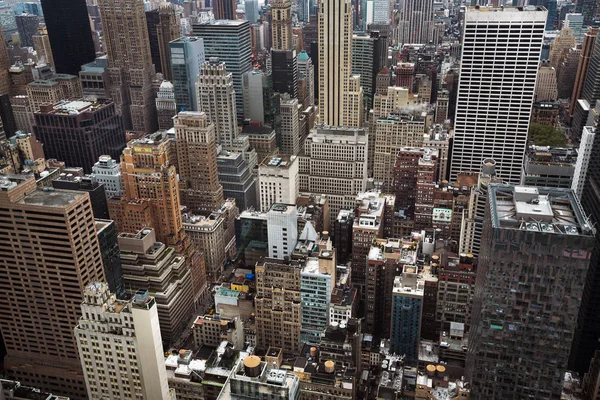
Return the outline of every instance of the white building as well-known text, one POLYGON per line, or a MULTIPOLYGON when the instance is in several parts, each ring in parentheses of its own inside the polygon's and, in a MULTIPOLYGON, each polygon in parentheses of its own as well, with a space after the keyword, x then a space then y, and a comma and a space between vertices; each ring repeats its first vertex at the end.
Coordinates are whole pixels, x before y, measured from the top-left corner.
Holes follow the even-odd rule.
POLYGON ((496 8, 476 6, 467 8, 464 19, 464 39, 458 88, 450 180, 455 181, 459 171, 477 171, 483 159, 492 158, 498 163, 497 175, 508 183, 519 183, 526 145, 539 63, 547 14, 546 8, 533 6, 496 8))
POLYGON ((295 204, 299 194, 298 165, 298 161, 296 156, 274 156, 267 158, 260 164, 258 169, 259 181, 259 194, 261 211, 267 212, 274 203, 295 204))
POLYGON ((259 121, 264 124, 265 122, 265 102, 263 101, 264 95, 264 91, 267 89, 271 79, 270 75, 258 70, 253 70, 247 72, 242 75, 243 98, 244 106, 244 118, 254 121, 259 121))
POLYGON ((108 155, 102 155, 92 168, 92 173, 96 178, 98 182, 104 185, 107 198, 122 196, 123 190, 121 175, 120 164, 108 155))
POLYGON ((281 144, 280 149, 281 153, 289 155, 298 155, 300 148, 299 117, 299 108, 298 99, 294 98, 289 98, 289 95, 285 94, 280 102, 281 130, 281 144))
POLYGON ((580 145, 578 152, 571 188, 579 200, 582 194, 593 147, 594 138, 596 132, 596 128, 591 126, 587 126, 583 128, 580 145))
POLYGON ((295 247, 298 240, 297 219, 297 207, 293 204, 283 204, 277 203, 272 205, 270 209, 267 213, 267 225, 269 258, 280 259, 290 256, 295 247))
POLYGON ((373 6, 372 23, 381 24, 389 24, 391 15, 390 8, 390 0, 373 0, 372 2, 373 6))
POLYGON ((329 324, 329 308, 331 299, 332 289, 335 284, 335 251, 331 248, 331 244, 329 240, 329 245, 330 249, 326 249, 320 253, 325 255, 322 262, 318 257, 309 257, 301 273, 302 322, 300 335, 302 343, 319 341, 321 335, 325 330, 329 324), (326 262, 333 257, 333 262, 326 262))
POLYGON ((169 390, 165 366, 156 304, 153 297, 149 296, 147 291, 141 290, 137 292, 134 299, 130 301, 120 301, 110 292, 107 283, 94 283, 87 287, 84 293, 84 300, 81 306, 82 316, 75 330, 79 354, 83 369, 89 399, 136 399, 161 400, 173 398, 169 390))
POLYGON ((219 58, 210 58, 210 60, 203 65, 196 85, 197 92, 198 110, 206 113, 215 125, 218 143, 230 147, 237 136, 236 96, 232 73, 227 71, 225 63, 219 62, 219 58))
POLYGON ((338 214, 341 209, 353 209, 355 200, 357 194, 366 190, 367 176, 368 139, 369 135, 365 129, 321 127, 311 131, 305 141, 304 152, 299 157, 299 182, 300 191, 326 195, 329 200, 331 224, 333 225, 338 214))

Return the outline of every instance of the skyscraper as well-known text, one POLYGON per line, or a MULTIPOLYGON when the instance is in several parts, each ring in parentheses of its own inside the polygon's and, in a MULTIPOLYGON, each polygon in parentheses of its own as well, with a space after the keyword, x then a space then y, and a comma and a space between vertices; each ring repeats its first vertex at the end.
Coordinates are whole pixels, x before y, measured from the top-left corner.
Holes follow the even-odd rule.
POLYGON ((38 33, 32 36, 33 46, 36 51, 38 56, 38 60, 47 64, 51 66, 56 69, 55 67, 53 55, 48 34, 46 27, 39 29, 38 33))
POLYGON ((169 43, 180 36, 180 31, 179 22, 172 4, 164 2, 159 7, 159 23, 157 29, 158 48, 160 57, 160 69, 156 65, 157 72, 162 72, 164 79, 171 81, 172 79, 171 62, 169 43))
POLYGON ((314 105, 314 68, 311 59, 305 51, 301 51, 297 58, 299 75, 298 84, 298 98, 299 102, 305 109, 310 106, 314 105))
POLYGON ((182 37, 169 43, 171 61, 171 66, 175 96, 178 111, 197 111, 197 103, 196 84, 201 67, 206 60, 205 56, 203 39, 195 37, 182 37))
POLYGON ((596 15, 598 5, 596 0, 577 0, 576 3, 575 12, 583 14, 584 19, 583 23, 587 26, 591 25, 596 15))
POLYGON ((218 180, 217 159, 217 143, 214 123, 208 117, 205 112, 180 112, 174 119, 177 153, 178 169, 180 185, 181 203, 189 208, 192 212, 208 215, 213 211, 219 209, 224 202, 223 189, 218 180))
POLYGON ((473 399, 541 399, 560 398, 562 387, 562 377, 567 368, 570 352, 594 241, 594 230, 588 223, 579 203, 570 189, 555 189, 493 184, 489 187, 486 215, 478 267, 467 358, 467 376, 472 385, 473 399))
POLYGON ((282 99, 280 103, 281 127, 281 136, 280 151, 284 154, 294 156, 298 154, 300 150, 299 114, 299 105, 297 99, 286 96, 286 98, 282 99))
POLYGON ((271 55, 271 73, 273 85, 273 90, 281 94, 285 93, 289 94, 292 98, 297 98, 298 94, 298 64, 295 50, 272 50, 271 55))
POLYGON ((350 0, 321 0, 319 8, 319 59, 318 63, 319 81, 319 106, 320 122, 332 126, 344 126, 343 117, 345 95, 348 90, 352 64, 352 6, 350 0))
POLYGON ((161 84, 157 93, 156 104, 159 130, 167 130, 173 127, 173 123, 172 119, 177 113, 177 108, 176 104, 173 84, 171 82, 164 80, 161 84))
POLYGON ((421 44, 428 44, 433 37, 434 19, 433 6, 434 0, 404 0, 404 6, 400 9, 396 18, 397 42, 400 44, 416 43, 421 44))
POLYGON ((464 28, 464 39, 456 111, 454 144, 452 153, 451 180, 455 180, 458 172, 478 170, 483 158, 493 158, 498 163, 497 176, 508 182, 519 182, 526 144, 547 12, 543 7, 527 8, 506 7, 490 13, 488 7, 467 7, 464 28), (488 40, 495 44, 495 52, 485 52, 488 40), (478 55, 484 51, 483 59, 478 55))
POLYGON ((122 125, 121 118, 117 115, 114 104, 109 100, 98 100, 91 102, 80 100, 64 101, 54 105, 42 105, 34 115, 36 120, 35 131, 39 140, 43 143, 46 157, 64 161, 67 166, 74 167, 82 167, 86 173, 91 173, 94 165, 101 155, 109 155, 116 159, 119 157, 126 144, 125 132, 122 125))
POLYGON ((19 35, 20 46, 25 47, 25 46, 32 47, 33 45, 33 37, 38 31, 38 27, 40 22, 43 18, 35 15, 27 14, 16 15, 15 18, 19 35))
POLYGON ((209 61, 202 65, 200 74, 198 78, 197 87, 198 110, 206 113, 207 116, 214 125, 218 143, 225 145, 232 145, 234 140, 237 136, 236 102, 236 94, 234 88, 232 73, 226 69, 226 65, 217 58, 211 58, 209 61))
POLYGON ((42 5, 44 17, 57 72, 78 75, 82 65, 91 62, 95 59, 95 52, 86 4, 84 0, 42 0, 42 5))
POLYGON ((71 191, 37 189, 34 177, 0 177, 0 205, 5 210, 0 216, 2 227, 0 231, 0 271, 3 296, 0 296, 0 309, 7 311, 0 313, 0 325, 8 353, 4 361, 5 370, 10 378, 32 386, 76 399, 86 399, 86 393, 81 365, 77 357, 77 347, 73 334, 73 330, 81 313, 77 304, 82 301, 84 288, 93 282, 104 281, 102 262, 90 200, 87 193, 71 191))
MULTIPOLYGON (((206 59, 216 57, 222 62, 224 62, 227 69, 232 75, 236 98, 237 117, 239 121, 243 121, 244 111, 242 84, 242 77, 244 73, 252 69, 252 65, 249 22, 241 20, 231 21, 227 21, 218 20, 193 25, 193 35, 204 39, 204 46, 206 59)), ((204 111, 200 109, 197 111, 204 111)))
POLYGON ((272 38, 271 48, 274 50, 290 50, 293 48, 292 37, 292 4, 291 0, 274 0, 271 5, 272 24, 271 28, 272 38))
POLYGON ((258 1, 256 0, 245 0, 244 4, 245 8, 246 19, 252 24, 256 23, 258 21, 259 17, 259 10, 258 1))
POLYGON ((11 66, 10 56, 9 55, 6 41, 4 37, 1 28, 0 30, 0 94, 9 94, 11 87, 11 81, 8 70, 11 66))
POLYGON ((216 20, 236 20, 236 11, 237 5, 236 0, 212 0, 211 2, 214 16, 216 20))
POLYGON ((147 290, 139 290, 133 299, 128 301, 117 300, 114 294, 110 292, 107 284, 96 282, 86 287, 81 308, 82 316, 74 332, 77 340, 78 350, 85 376, 89 399, 103 398, 107 397, 124 399, 142 396, 146 399, 171 399, 162 349, 162 344, 156 303, 154 298, 149 296, 147 290))
POLYGON ((107 68, 111 83, 110 93, 113 100, 122 117, 126 129, 132 129, 137 131, 154 132, 157 127, 157 122, 155 102, 152 86, 154 71, 149 43, 149 39, 143 2, 138 0, 98 0, 103 25, 104 41, 109 61, 109 68, 107 68))
POLYGON ((595 42, 598 31, 598 28, 591 28, 584 35, 578 66, 570 102, 569 107, 569 115, 573 115, 577 101, 581 98, 582 91, 585 83, 591 57, 595 46, 595 42))

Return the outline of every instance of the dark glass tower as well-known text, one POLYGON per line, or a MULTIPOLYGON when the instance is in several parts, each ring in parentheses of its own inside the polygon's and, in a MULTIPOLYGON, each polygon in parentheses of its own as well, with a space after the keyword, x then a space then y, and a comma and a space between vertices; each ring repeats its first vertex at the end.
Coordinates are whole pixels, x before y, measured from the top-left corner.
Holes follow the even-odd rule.
POLYGON ((57 72, 69 74, 78 75, 82 65, 94 61, 95 57, 95 50, 85 0, 42 0, 41 2, 53 56, 57 72))

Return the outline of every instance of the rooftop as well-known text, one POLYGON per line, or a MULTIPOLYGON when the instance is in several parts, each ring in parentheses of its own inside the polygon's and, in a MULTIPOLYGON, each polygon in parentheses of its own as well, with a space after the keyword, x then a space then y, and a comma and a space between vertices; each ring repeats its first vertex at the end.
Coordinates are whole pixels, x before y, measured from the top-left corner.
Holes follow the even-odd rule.
POLYGON ((268 213, 270 213, 277 212, 277 213, 290 215, 297 211, 297 207, 295 205, 291 204, 274 203, 271 207, 268 213))
POLYGON ((285 169, 289 169, 292 164, 296 158, 295 156, 283 155, 279 155, 275 156, 271 156, 264 159, 260 165, 262 167, 280 168, 285 169))
POLYGON ((85 112, 93 112, 107 105, 112 103, 111 100, 103 99, 99 99, 92 101, 87 101, 82 98, 75 100, 63 100, 53 105, 44 105, 40 106, 40 110, 36 112, 43 114, 62 115, 78 115, 85 112))
POLYGON ((54 188, 48 187, 44 187, 29 194, 20 201, 21 204, 34 205, 46 207, 50 207, 63 208, 78 200, 86 194, 78 191, 62 190, 54 190, 54 188))
POLYGON ((500 228, 533 231, 566 235, 577 235, 590 236, 594 234, 595 230, 588 221, 581 207, 572 190, 559 188, 544 188, 495 184, 490 184, 489 192, 492 221, 493 227, 500 228))

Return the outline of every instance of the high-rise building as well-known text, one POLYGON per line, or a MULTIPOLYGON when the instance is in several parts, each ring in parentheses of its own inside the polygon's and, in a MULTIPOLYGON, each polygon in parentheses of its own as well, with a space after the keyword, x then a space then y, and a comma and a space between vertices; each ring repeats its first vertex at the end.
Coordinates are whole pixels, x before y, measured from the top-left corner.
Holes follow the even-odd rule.
POLYGON ((352 65, 352 37, 353 27, 352 6, 350 0, 322 0, 319 7, 318 54, 318 68, 319 86, 318 90, 320 123, 332 126, 344 126, 343 113, 346 106, 345 101, 348 88, 352 65))
POLYGON ((211 1, 213 13, 216 20, 236 20, 236 16, 237 2, 234 0, 214 0, 211 1))
POLYGON ((21 14, 15 16, 17 28, 19 34, 20 46, 25 47, 25 46, 32 47, 33 45, 33 37, 38 31, 38 27, 40 22, 43 18, 35 15, 27 14, 21 14))
POLYGON ((252 24, 254 24, 258 21, 259 17, 259 10, 258 1, 256 0, 245 0, 244 2, 246 19, 252 24))
POLYGON ((296 52, 295 50, 274 50, 271 51, 271 73, 273 85, 273 90, 281 94, 285 93, 289 94, 292 98, 297 98, 298 94, 298 66, 296 52))
POLYGON ((581 97, 591 59, 592 54, 595 46, 595 42, 598 31, 598 28, 590 28, 588 32, 584 34, 579 61, 569 107, 569 115, 573 115, 576 103, 581 97))
POLYGON ((594 144, 596 132, 596 128, 592 126, 587 126, 583 128, 579 149, 577 152, 577 159, 573 176, 571 189, 573 190, 577 198, 581 199, 583 192, 593 149, 594 149, 594 144))
POLYGON ((596 0, 576 0, 575 12, 583 14, 584 19, 583 23, 587 26, 592 25, 593 22, 596 16, 597 8, 598 6, 596 0))
POLYGON ((292 4, 291 0, 274 0, 271 4, 271 21, 272 25, 271 27, 272 39, 271 48, 274 50, 289 50, 293 49, 292 35, 292 4))
POLYGON ((301 316, 302 312, 300 277, 304 266, 296 261, 286 262, 278 260, 267 259, 256 264, 256 295, 255 299, 256 315, 256 331, 257 345, 266 348, 270 346, 276 346, 282 348, 286 352, 297 352, 300 345, 301 316))
POLYGON ((217 157, 217 143, 214 123, 208 117, 205 112, 196 112, 184 111, 177 114, 174 120, 177 154, 178 169, 180 188, 181 204, 186 206, 195 213, 207 215, 220 208, 224 201, 222 187, 218 180, 217 157))
POLYGON ((79 355, 84 372, 89 399, 106 398, 132 399, 142 395, 145 399, 166 400, 175 398, 169 389, 165 364, 156 302, 154 297, 150 297, 147 290, 139 290, 131 301, 118 300, 105 283, 96 282, 86 287, 81 308, 81 317, 74 333, 77 341, 79 355))
POLYGON ((243 86, 244 116, 245 120, 249 120, 255 122, 259 122, 264 125, 268 125, 279 133, 281 129, 280 110, 280 94, 274 91, 272 77, 270 73, 257 70, 253 70, 243 74, 243 86), (262 99, 262 101, 257 101, 257 99, 262 99))
POLYGON ((124 298, 126 294, 124 283, 120 252, 118 245, 118 234, 114 221, 106 219, 99 219, 95 218, 95 223, 99 245, 102 257, 106 281, 110 290, 120 299, 124 298))
POLYGON ((576 46, 576 39, 573 28, 567 27, 563 27, 559 33, 554 39, 550 45, 550 48, 548 60, 553 67, 557 68, 567 54, 568 50, 576 46))
POLYGON ((35 113, 35 132, 38 138, 43 144, 46 157, 64 161, 67 166, 76 167, 82 167, 85 173, 91 173, 94 165, 100 156, 107 155, 117 159, 126 145, 125 133, 119 116, 112 101, 100 99, 93 101, 77 100, 65 101, 52 105, 42 105, 39 111, 35 113))
POLYGON ((89 196, 85 193, 70 191, 37 189, 35 177, 15 175, 0 177, 0 203, 5 211, 0 217, 3 227, 0 231, 0 272, 4 296, 0 297, 1 309, 11 311, 0 313, 0 326, 8 354, 4 360, 4 366, 8 376, 29 385, 76 399, 86 399, 86 392, 81 365, 77 357, 77 345, 73 336, 73 330, 81 313, 77 306, 82 300, 85 286, 97 281, 104 281, 102 262, 89 196))
POLYGON ((418 360, 419 342, 421 335, 421 324, 423 312, 424 294, 424 281, 418 274, 418 266, 414 265, 405 265, 401 275, 395 277, 392 295, 392 305, 391 326, 390 331, 391 351, 397 354, 404 354, 407 361, 413 362, 418 360))
POLYGON ((368 133, 363 129, 356 129, 325 127, 321 127, 311 131, 305 142, 304 152, 299 155, 299 191, 324 194, 329 198, 331 225, 335 221, 341 209, 353 209, 356 195, 366 190, 367 177, 368 133), (335 160, 331 158, 332 153, 337 155, 335 160))
POLYGON ((156 105, 158 121, 158 126, 159 130, 167 130, 173 127, 173 118, 177 113, 177 108, 176 104, 173 84, 171 82, 164 80, 161 84, 158 90, 156 100, 156 105))
POLYGON ((406 0, 403 6, 396 17, 396 28, 397 32, 396 37, 397 42, 401 44, 428 44, 433 36, 434 21, 433 0, 406 0))
POLYGON ((315 98, 314 87, 314 67, 308 54, 304 50, 298 54, 297 60, 298 64, 298 100, 304 109, 314 105, 315 98))
POLYGON ((267 212, 274 203, 295 204, 299 194, 298 177, 298 161, 296 156, 285 156, 279 155, 265 158, 260 164, 258 168, 259 195, 260 197, 260 208, 262 212, 267 212))
POLYGON ((375 81, 375 75, 381 67, 379 66, 375 57, 375 49, 376 39, 365 33, 354 33, 352 41, 352 73, 360 76, 360 85, 363 89, 365 103, 364 108, 366 113, 372 108, 373 102, 374 87, 375 81))
POLYGON ((197 111, 197 100, 196 85, 201 67, 205 62, 204 43, 202 38, 192 37, 182 37, 169 43, 171 61, 171 67, 177 111, 197 111))
POLYGON ((345 93, 344 108, 342 113, 342 117, 345 126, 353 128, 360 128, 364 126, 364 117, 365 113, 364 94, 363 88, 361 85, 361 76, 353 74, 349 77, 347 90, 345 93))
POLYGON ((267 213, 267 228, 268 236, 269 258, 282 260, 289 258, 296 245, 298 237, 298 231, 297 224, 298 220, 297 213, 297 207, 292 204, 273 203, 267 213))
POLYGON ((299 111, 299 106, 297 98, 288 98, 283 98, 280 102, 281 129, 280 152, 283 154, 294 156, 298 154, 300 150, 299 111))
MULTIPOLYGON (((223 185, 224 198, 233 198, 240 209, 245 210, 251 207, 258 207, 257 197, 256 180, 252 171, 253 168, 245 157, 245 152, 240 152, 234 151, 232 152, 227 151, 220 153, 217 159, 219 175, 219 182, 223 185)), ((244 136, 239 138, 244 138, 247 145, 249 146, 248 136, 244 136)))
POLYGON ((158 317, 163 344, 169 344, 176 340, 178 336, 187 326, 194 311, 194 299, 192 273, 186 265, 186 258, 177 253, 174 248, 156 240, 155 230, 145 228, 136 233, 120 233, 118 238, 123 274, 123 282, 130 295, 137 288, 145 289, 153 293, 157 306, 158 317))
POLYGON ((101 155, 92 168, 92 173, 96 178, 98 182, 104 185, 106 196, 108 199, 114 196, 121 196, 123 193, 123 188, 121 178, 120 166, 118 162, 109 155, 101 155))
POLYGON ((164 79, 167 80, 172 81, 173 77, 172 77, 170 49, 169 43, 180 37, 180 27, 176 12, 172 4, 165 2, 160 4, 159 9, 159 23, 156 27, 157 31, 158 47, 160 58, 160 66, 155 66, 157 72, 162 72, 164 79))
POLYGON ((594 239, 594 232, 571 189, 557 189, 504 185, 490 185, 478 268, 467 359, 467 376, 472 385, 472 393, 475 399, 506 398, 525 398, 537 399, 560 398, 563 380, 555 378, 563 375, 568 366, 569 355, 578 319, 580 300, 583 296, 594 239), (539 275, 540 268, 545 271, 539 275))
POLYGON ((109 62, 108 72, 111 84, 110 93, 119 113, 121 114, 125 128, 149 133, 156 131, 157 123, 155 102, 152 81, 154 77, 154 69, 151 55, 147 25, 143 2, 136 0, 98 0, 103 25, 104 43, 109 62))
POLYGON ((38 58, 39 62, 45 63, 51 66, 56 69, 52 52, 48 33, 45 25, 43 28, 39 28, 38 32, 32 36, 33 46, 36 51, 38 58))
POLYGON ((223 145, 232 145, 234 140, 237 136, 236 101, 236 93, 234 88, 233 75, 226 67, 225 63, 216 58, 210 58, 209 61, 202 65, 201 70, 196 86, 198 103, 197 107, 199 111, 205 112, 209 119, 214 124, 217 142, 223 145))
POLYGON ((539 68, 537 77, 536 88, 534 96, 534 102, 540 102, 555 101, 558 99, 557 76, 555 67, 547 63, 542 63, 539 68))
POLYGON ((217 280, 221 277, 227 258, 225 235, 226 223, 223 216, 215 213, 211 214, 207 217, 185 213, 183 216, 184 228, 192 243, 196 245, 199 251, 203 253, 205 261, 207 277, 211 280, 217 280))
POLYGON ((498 176, 508 182, 519 182, 526 145, 539 61, 547 12, 543 7, 527 8, 505 7, 494 12, 485 7, 468 7, 465 15, 464 36, 456 111, 454 141, 452 153, 451 180, 455 180, 458 172, 478 169, 482 159, 492 157, 498 164, 498 176), (485 46, 488 38, 496 44, 496 50, 480 59, 478 54, 485 46), (507 21, 511 25, 506 33, 508 40, 498 38, 500 30, 504 31, 507 21), (504 96, 512 100, 508 103, 499 103, 498 99, 504 96), (518 39, 520 44, 515 48, 514 44, 518 39), (481 40, 485 35, 486 43, 481 40))
MULTIPOLYGON (((244 111, 242 81, 243 74, 251 70, 252 66, 250 32, 249 22, 241 20, 229 21, 216 20, 193 25, 193 35, 204 39, 204 44, 206 59, 217 57, 220 61, 225 63, 227 69, 232 75, 236 98, 237 117, 239 121, 243 121, 244 111)), ((199 111, 205 111, 200 108, 199 111)))
MULTIPOLYGON (((43 0, 41 4, 43 9, 45 22, 52 51, 52 57, 55 62, 56 72, 74 75, 78 75, 82 65, 91 62, 95 59, 95 51, 86 4, 84 0, 43 0)), ((109 30, 105 27, 105 32, 109 30)))
POLYGON ((581 44, 583 37, 583 33, 584 16, 579 13, 567 13, 564 20, 563 25, 564 27, 573 28, 573 34, 575 37, 577 44, 581 44))
POLYGON ((9 74, 9 68, 11 67, 11 63, 6 41, 3 34, 0 28, 0 94, 8 94, 11 90, 11 80, 9 74))

